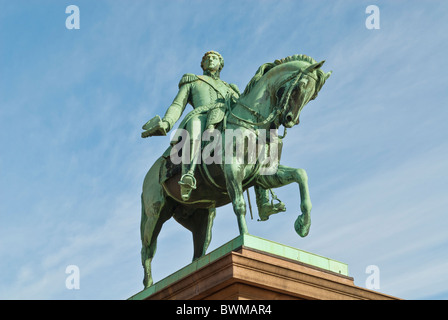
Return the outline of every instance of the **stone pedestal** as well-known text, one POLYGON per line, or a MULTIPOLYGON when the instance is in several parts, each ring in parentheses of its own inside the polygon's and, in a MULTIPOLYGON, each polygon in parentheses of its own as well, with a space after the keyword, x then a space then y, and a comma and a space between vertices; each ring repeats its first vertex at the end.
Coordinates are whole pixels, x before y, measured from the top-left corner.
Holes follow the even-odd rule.
POLYGON ((348 276, 348 268, 346 264, 310 253, 250 235, 245 235, 238 237, 150 287, 131 297, 132 300, 301 300, 369 300, 398 299, 394 297, 355 286, 352 278, 348 276))

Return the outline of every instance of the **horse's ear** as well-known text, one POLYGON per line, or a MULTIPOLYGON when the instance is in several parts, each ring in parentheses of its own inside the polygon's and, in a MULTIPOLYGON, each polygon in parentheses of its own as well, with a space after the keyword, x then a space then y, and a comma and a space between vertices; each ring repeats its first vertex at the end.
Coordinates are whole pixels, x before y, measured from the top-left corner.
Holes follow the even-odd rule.
POLYGON ((332 71, 331 71, 325 74, 325 80, 327 80, 330 76, 332 73, 332 71))
POLYGON ((306 72, 313 72, 313 71, 318 69, 322 67, 325 62, 325 60, 323 60, 323 61, 312 64, 306 68, 306 72))

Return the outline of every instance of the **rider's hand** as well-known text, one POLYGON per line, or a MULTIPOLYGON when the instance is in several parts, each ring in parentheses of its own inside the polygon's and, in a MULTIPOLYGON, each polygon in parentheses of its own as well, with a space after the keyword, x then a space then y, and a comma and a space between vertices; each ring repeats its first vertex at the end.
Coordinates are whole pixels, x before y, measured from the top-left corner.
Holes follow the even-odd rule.
POLYGON ((162 128, 166 131, 168 132, 169 130, 169 126, 170 126, 168 122, 166 121, 162 121, 160 125, 161 127, 162 128))

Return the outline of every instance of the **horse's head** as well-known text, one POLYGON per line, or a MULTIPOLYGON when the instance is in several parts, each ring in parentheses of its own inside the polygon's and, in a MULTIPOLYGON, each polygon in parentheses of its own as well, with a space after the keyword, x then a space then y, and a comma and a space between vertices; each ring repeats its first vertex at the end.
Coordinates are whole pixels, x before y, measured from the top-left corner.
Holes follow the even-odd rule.
POLYGON ((303 61, 295 61, 293 62, 289 62, 290 65, 285 65, 286 68, 295 70, 297 71, 283 72, 287 74, 285 78, 276 92, 277 102, 277 106, 281 111, 279 119, 281 124, 287 128, 289 128, 299 123, 299 116, 304 106, 310 101, 316 98, 319 91, 325 82, 331 74, 331 72, 325 74, 320 69, 325 61, 310 63, 300 63, 303 61))
POLYGON ((277 128, 281 125, 289 128, 299 123, 299 116, 304 106, 311 100, 315 99, 322 86, 331 74, 331 72, 325 73, 320 69, 325 61, 317 62, 313 59, 305 55, 294 55, 271 63, 267 63, 261 66, 247 86, 243 95, 248 94, 253 88, 258 87, 259 90, 264 90, 270 97, 269 101, 272 107, 276 109, 277 117, 273 120, 277 128))

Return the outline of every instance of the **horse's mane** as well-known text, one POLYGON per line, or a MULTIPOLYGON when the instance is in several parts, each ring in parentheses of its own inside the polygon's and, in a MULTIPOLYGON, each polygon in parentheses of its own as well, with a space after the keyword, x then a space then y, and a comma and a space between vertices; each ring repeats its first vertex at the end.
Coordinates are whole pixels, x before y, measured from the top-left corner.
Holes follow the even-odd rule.
MULTIPOLYGON (((270 70, 275 67, 282 64, 294 61, 303 61, 307 62, 311 64, 317 63, 317 61, 310 57, 306 55, 302 54, 297 54, 278 60, 273 61, 275 62, 270 63, 266 63, 260 66, 253 77, 249 82, 244 90, 243 95, 247 95, 262 77, 265 74, 270 70)), ((321 88, 325 82, 326 78, 324 72, 319 69, 316 70, 317 74, 318 82, 316 85, 315 95, 313 96, 311 100, 316 98, 318 92, 321 88)))

